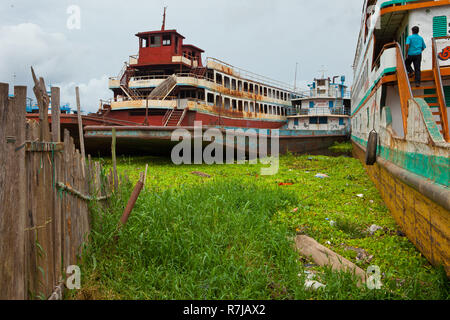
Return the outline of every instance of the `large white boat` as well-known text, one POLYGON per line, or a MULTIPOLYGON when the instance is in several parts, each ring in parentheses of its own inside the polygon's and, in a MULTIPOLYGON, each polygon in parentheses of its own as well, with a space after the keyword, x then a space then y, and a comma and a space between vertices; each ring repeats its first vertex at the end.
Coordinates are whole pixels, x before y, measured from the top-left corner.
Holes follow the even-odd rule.
POLYGON ((386 204, 400 226, 408 237, 434 265, 443 265, 450 276, 450 139, 448 126, 450 110, 450 4, 450 0, 428 1, 366 0, 364 4, 361 26, 354 64, 354 85, 352 89, 352 139, 355 155, 365 162, 368 172, 381 192, 386 204), (418 26, 427 46, 422 57, 422 83, 416 88, 413 77, 409 79, 405 63, 406 40, 414 26, 418 26))

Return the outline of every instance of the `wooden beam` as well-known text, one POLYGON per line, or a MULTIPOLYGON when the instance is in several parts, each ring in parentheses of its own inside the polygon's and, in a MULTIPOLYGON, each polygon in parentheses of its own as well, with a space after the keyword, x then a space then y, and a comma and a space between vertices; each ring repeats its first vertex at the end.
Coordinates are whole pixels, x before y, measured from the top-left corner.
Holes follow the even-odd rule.
POLYGON ((86 165, 85 157, 84 136, 82 121, 81 111, 80 100, 79 87, 76 87, 75 90, 76 92, 77 110, 78 123, 79 133, 80 148, 82 159, 82 171, 83 177, 86 177, 85 167, 86 165))
POLYGON ((61 142, 60 121, 60 88, 56 87, 52 87, 51 89, 52 119, 52 138, 53 142, 61 142))
POLYGON ((448 5, 450 4, 449 0, 442 0, 438 1, 430 1, 418 3, 407 4, 389 7, 381 9, 380 14, 381 16, 389 13, 407 11, 417 9, 436 7, 441 6, 448 5))

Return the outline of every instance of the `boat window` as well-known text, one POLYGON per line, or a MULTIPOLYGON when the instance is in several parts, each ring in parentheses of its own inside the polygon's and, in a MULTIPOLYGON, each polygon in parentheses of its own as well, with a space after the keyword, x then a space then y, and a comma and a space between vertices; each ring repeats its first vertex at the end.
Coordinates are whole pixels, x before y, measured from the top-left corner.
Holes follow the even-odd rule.
POLYGON ((340 126, 345 125, 344 122, 344 118, 339 118, 339 125, 342 125, 340 126))
POLYGON ((242 81, 238 81, 238 90, 241 91, 242 91, 242 81))
POLYGON ((241 99, 238 103, 238 110, 241 111, 243 110, 243 102, 241 99))
POLYGON ((220 85, 222 85, 222 75, 218 73, 216 75, 216 83, 220 85))
POLYGON ((149 39, 147 38, 142 38, 142 47, 145 48, 149 47, 149 39))
POLYGON ((229 98, 225 98, 224 101, 224 108, 226 109, 230 109, 230 100, 229 98))
POLYGON ((236 88, 236 80, 234 79, 232 79, 231 84, 231 88, 232 90, 236 90, 237 86, 236 88))
POLYGON ((317 83, 318 86, 325 86, 325 80, 318 80, 317 83))
POLYGON ((179 40, 179 38, 177 37, 175 37, 175 54, 178 54, 179 40))
POLYGON ((254 112, 254 103, 252 102, 250 102, 250 110, 248 111, 253 112, 254 112))
POLYGON ((151 36, 150 39, 150 47, 160 47, 161 45, 161 37, 159 36, 151 36))
POLYGON ((170 46, 171 44, 171 35, 164 35, 163 38, 163 46, 170 46))
POLYGON ((216 106, 218 107, 222 107, 222 97, 217 95, 216 98, 216 106))
POLYGON ((267 89, 268 88, 264 87, 264 96, 268 97, 267 96, 267 89))
POLYGON ((248 112, 248 102, 246 102, 248 101, 244 102, 244 111, 247 112, 248 112))
POLYGON ((256 107, 255 112, 258 113, 260 112, 260 104, 258 103, 256 103, 256 107))
POLYGON ((255 93, 258 94, 259 94, 259 86, 257 85, 255 85, 255 93))
POLYGON ((230 89, 230 78, 228 77, 224 77, 224 86, 229 89, 230 89))
POLYGON ((272 97, 272 91, 270 88, 268 91, 268 97, 272 97))
POLYGON ((319 124, 328 124, 328 117, 319 117, 319 124))
POLYGON ((214 104, 214 94, 210 93, 208 93, 207 96, 207 102, 210 103, 214 104))
POLYGON ((232 102, 232 109, 235 110, 237 109, 237 100, 233 99, 232 102))
POLYGON ((311 101, 310 100, 309 105, 310 108, 314 108, 314 103, 315 102, 311 101))
POLYGON ((252 93, 253 93, 253 87, 254 89, 253 84, 250 84, 249 87, 249 92, 252 93))
POLYGON ((248 92, 248 83, 246 82, 244 82, 244 92, 248 92))
POLYGON ((318 124, 318 117, 310 117, 309 119, 309 123, 312 124, 318 124))
POLYGON ((277 99, 280 99, 280 93, 277 89, 276 94, 277 99))

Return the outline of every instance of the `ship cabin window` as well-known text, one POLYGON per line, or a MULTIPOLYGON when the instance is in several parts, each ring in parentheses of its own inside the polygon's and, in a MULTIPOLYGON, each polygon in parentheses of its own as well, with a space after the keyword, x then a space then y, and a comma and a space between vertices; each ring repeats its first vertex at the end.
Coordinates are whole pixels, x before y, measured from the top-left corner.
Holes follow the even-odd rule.
POLYGON ((161 37, 159 36, 150 36, 150 47, 160 47, 161 45, 161 37))
POLYGON ((236 90, 237 88, 236 84, 236 80, 234 79, 232 79, 231 84, 231 88, 232 90, 236 90))
POLYGON ((242 81, 238 81, 238 91, 242 91, 242 81))
POLYGON ((147 38, 141 38, 141 47, 144 48, 150 47, 149 46, 149 39, 147 38))
POLYGON ((263 105, 262 109, 262 113, 266 114, 267 112, 267 105, 263 105))
POLYGON ((222 85, 223 81, 222 83, 222 75, 218 73, 216 75, 216 83, 220 85, 222 85))
POLYGON ((224 101, 224 108, 226 109, 230 109, 230 100, 229 98, 225 98, 224 101))
POLYGON ((222 97, 217 95, 216 98, 216 106, 218 107, 222 107, 222 97))
POLYGON ((259 86, 257 85, 255 85, 255 93, 258 94, 259 94, 259 86))
POLYGON ((264 96, 268 97, 267 96, 267 89, 268 88, 264 87, 264 96))
POLYGON ((268 97, 272 97, 272 91, 270 88, 268 91, 268 97))
POLYGON ((254 84, 250 84, 249 87, 249 92, 252 93, 253 93, 254 86, 252 85, 254 84))
POLYGON ((253 114, 254 110, 254 103, 252 102, 250 102, 250 108, 249 112, 252 112, 253 114))
POLYGON ((319 124, 328 124, 328 117, 319 117, 319 124))
POLYGON ((246 102, 248 101, 244 102, 244 111, 247 112, 248 112, 248 102, 246 102))
POLYGON ((208 104, 214 104, 214 94, 210 93, 208 93, 207 96, 207 100, 208 104))
POLYGON ((318 80, 317 83, 318 86, 325 86, 326 83, 325 80, 318 80))
POLYGON ((179 48, 178 49, 179 45, 179 39, 176 35, 175 37, 175 54, 178 54, 179 48))
POLYGON ((243 109, 243 102, 240 100, 238 103, 238 111, 242 111, 243 109))
POLYGON ((276 94, 276 98, 279 99, 280 99, 280 93, 277 89, 276 94))
POLYGON ((344 124, 345 126, 344 122, 344 118, 339 118, 339 125, 343 126, 344 124))
POLYGON ((309 120, 309 124, 318 124, 318 117, 310 117, 309 120))
POLYGON ((237 102, 234 98, 232 101, 232 109, 235 110, 237 109, 237 102))
POLYGON ((170 46, 171 44, 171 35, 163 35, 163 46, 170 46))
POLYGON ((256 104, 255 112, 258 113, 260 112, 260 105, 261 104, 257 103, 256 104))
POLYGON ((248 83, 246 82, 244 82, 244 92, 248 92, 248 83))
POLYGON ((229 89, 231 88, 230 85, 230 78, 228 77, 224 77, 224 86, 229 89))
POLYGON ((315 102, 311 101, 310 100, 309 105, 310 108, 314 108, 314 103, 315 102))

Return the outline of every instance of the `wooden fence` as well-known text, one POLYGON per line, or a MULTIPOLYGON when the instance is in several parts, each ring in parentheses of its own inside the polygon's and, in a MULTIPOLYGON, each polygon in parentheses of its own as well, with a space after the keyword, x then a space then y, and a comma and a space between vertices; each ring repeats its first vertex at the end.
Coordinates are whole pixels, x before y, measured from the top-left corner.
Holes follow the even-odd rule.
POLYGON ((40 122, 26 121, 26 105, 27 87, 15 86, 13 98, 8 96, 9 84, 0 83, 0 299, 47 299, 61 282, 67 266, 79 264, 81 248, 87 240, 90 230, 89 201, 106 199, 114 182, 111 174, 106 178, 100 164, 91 160, 85 161, 76 147, 67 130, 63 134, 63 143, 61 139, 59 100, 59 88, 51 88, 52 114, 51 131, 48 120, 48 99, 42 77, 36 84, 34 90, 40 109, 40 122))

